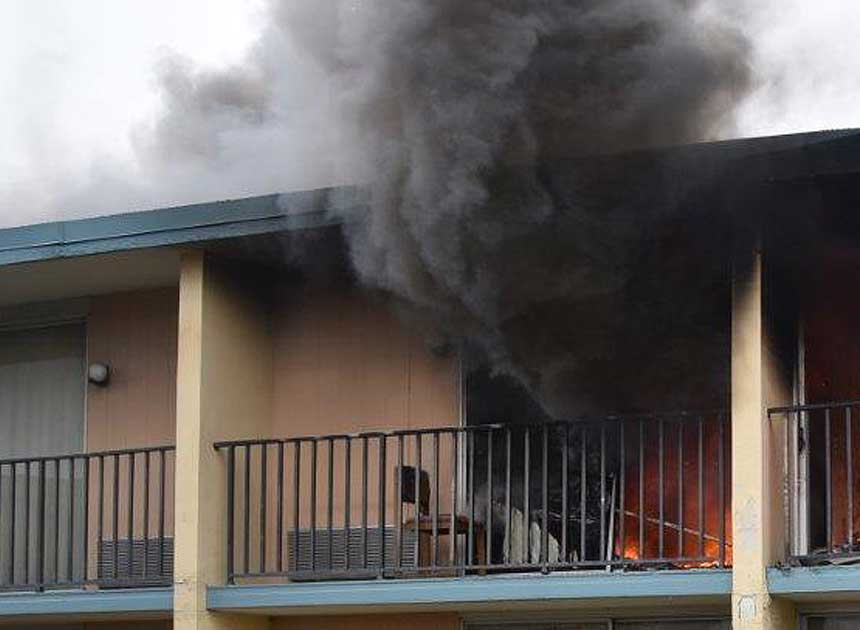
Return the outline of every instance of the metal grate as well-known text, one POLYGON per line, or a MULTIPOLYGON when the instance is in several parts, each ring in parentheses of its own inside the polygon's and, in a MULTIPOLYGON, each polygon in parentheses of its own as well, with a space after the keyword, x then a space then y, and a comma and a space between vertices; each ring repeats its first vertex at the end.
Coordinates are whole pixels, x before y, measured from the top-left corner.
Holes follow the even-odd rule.
POLYGON ((170 583, 173 572, 174 548, 173 538, 151 538, 147 540, 139 539, 130 540, 102 541, 98 551, 98 582, 103 585, 122 587, 130 584, 139 585, 143 583, 152 584, 170 583))

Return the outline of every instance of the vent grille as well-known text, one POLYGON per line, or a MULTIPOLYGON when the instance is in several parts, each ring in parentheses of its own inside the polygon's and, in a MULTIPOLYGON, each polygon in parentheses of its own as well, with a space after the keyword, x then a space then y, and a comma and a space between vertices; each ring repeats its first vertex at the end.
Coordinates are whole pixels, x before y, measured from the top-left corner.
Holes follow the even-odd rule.
MULTIPOLYGON (((289 558, 289 568, 291 572, 320 573, 330 571, 359 571, 365 567, 369 570, 380 570, 381 566, 383 537, 379 528, 367 528, 366 533, 366 557, 364 529, 350 529, 348 535, 346 529, 333 529, 329 539, 329 531, 325 529, 315 529, 314 546, 311 540, 311 530, 298 530, 298 559, 294 553, 296 537, 296 531, 290 531, 287 538, 289 558), (311 562, 312 545, 314 549, 315 563, 311 562), (349 550, 349 563, 345 562, 349 550)), ((387 527, 384 531, 384 569, 405 569, 417 567, 417 537, 414 531, 404 528, 401 533, 402 542, 399 568, 397 562, 397 533, 395 528, 387 527)))
POLYGON ((107 585, 120 587, 129 584, 139 585, 144 584, 168 584, 172 581, 174 553, 174 538, 164 538, 163 545, 160 538, 145 539, 121 539, 117 541, 102 541, 98 551, 98 576, 99 582, 107 585), (147 568, 144 572, 144 562, 147 568))

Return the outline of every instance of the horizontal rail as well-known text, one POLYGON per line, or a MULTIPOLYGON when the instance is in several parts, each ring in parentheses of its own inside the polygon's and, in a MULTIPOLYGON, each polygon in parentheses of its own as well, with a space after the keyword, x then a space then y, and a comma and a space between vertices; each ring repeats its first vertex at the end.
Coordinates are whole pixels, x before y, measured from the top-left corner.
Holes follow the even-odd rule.
POLYGON ((540 423, 500 424, 226 441, 214 444, 226 461, 228 581, 277 576, 295 580, 423 575, 606 568, 728 566, 731 562, 729 431, 726 412, 658 414, 540 423))
POLYGON ((404 436, 440 434, 453 434, 504 429, 511 426, 524 427, 561 426, 573 424, 588 424, 598 422, 643 421, 658 421, 662 419, 668 421, 686 421, 693 422, 702 417, 712 417, 727 413, 719 409, 699 412, 691 411, 619 414, 596 417, 584 416, 567 420, 537 421, 510 423, 496 423, 455 427, 435 427, 416 429, 381 430, 371 431, 283 437, 257 438, 218 441, 212 444, 215 450, 223 450, 233 446, 246 446, 288 444, 299 442, 324 442, 331 439, 337 440, 404 436))
POLYGON ((24 464, 28 463, 49 462, 58 460, 65 461, 74 459, 78 460, 85 459, 95 459, 101 457, 123 456, 140 454, 144 453, 169 452, 175 451, 175 446, 166 446, 146 447, 127 449, 120 449, 55 455, 6 459, 0 459, 0 465, 24 464))
POLYGON ((803 412, 830 409, 841 409, 860 406, 860 400, 855 401, 846 401, 830 403, 822 403, 795 405, 776 407, 768 408, 768 415, 773 415, 797 412, 803 412))

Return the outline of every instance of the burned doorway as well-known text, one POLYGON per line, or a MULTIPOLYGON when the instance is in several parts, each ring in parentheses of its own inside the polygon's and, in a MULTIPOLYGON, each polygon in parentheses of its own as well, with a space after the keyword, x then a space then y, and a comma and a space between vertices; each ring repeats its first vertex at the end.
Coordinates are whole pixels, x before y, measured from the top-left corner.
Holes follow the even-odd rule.
POLYGON ((860 295, 849 289, 860 275, 860 251, 830 243, 826 253, 818 256, 808 283, 804 288, 801 352, 803 364, 803 402, 811 407, 800 416, 800 465, 804 474, 801 503, 805 503, 805 522, 798 523, 801 534, 799 545, 807 554, 847 552, 856 545, 860 522, 860 469, 852 444, 860 429, 860 410, 845 403, 860 400, 860 295))
POLYGON ((518 381, 504 373, 495 373, 483 366, 466 369, 464 407, 467 432, 464 505, 473 506, 490 542, 487 563, 500 568, 530 567, 534 569, 621 567, 625 568, 723 566, 732 562, 729 477, 730 432, 727 414, 719 410, 637 413, 559 420, 551 417, 518 381))

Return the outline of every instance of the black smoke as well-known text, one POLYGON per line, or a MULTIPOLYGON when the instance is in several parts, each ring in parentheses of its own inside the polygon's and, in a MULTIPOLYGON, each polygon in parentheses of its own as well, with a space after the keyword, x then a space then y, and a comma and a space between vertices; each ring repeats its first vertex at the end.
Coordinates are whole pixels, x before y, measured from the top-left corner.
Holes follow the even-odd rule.
POLYGON ((244 66, 206 75, 169 63, 162 82, 167 107, 147 149, 153 155, 217 160, 245 142, 260 148, 257 166, 268 173, 272 162, 288 176, 335 145, 337 154, 325 156, 330 180, 366 183, 373 198, 367 215, 345 217, 354 271, 365 285, 387 292, 429 335, 458 344, 481 362, 522 382, 552 415, 647 406, 699 406, 717 404, 726 387, 728 227, 719 207, 719 164, 691 158, 684 152, 651 149, 717 139, 732 132, 733 111, 751 89, 750 43, 717 3, 701 0, 332 0, 324 2, 271 2, 271 23, 244 66), (290 159, 278 159, 287 145, 290 159))

